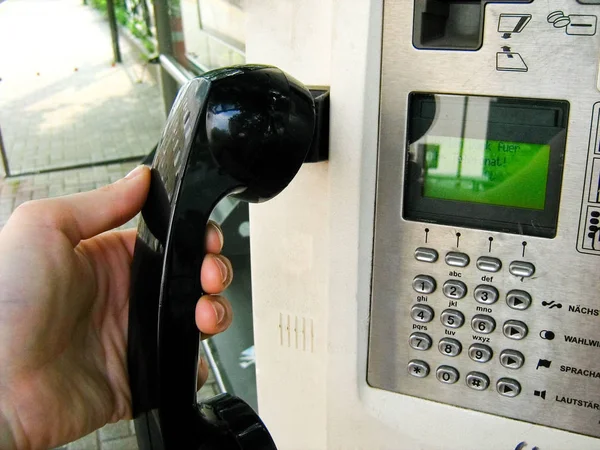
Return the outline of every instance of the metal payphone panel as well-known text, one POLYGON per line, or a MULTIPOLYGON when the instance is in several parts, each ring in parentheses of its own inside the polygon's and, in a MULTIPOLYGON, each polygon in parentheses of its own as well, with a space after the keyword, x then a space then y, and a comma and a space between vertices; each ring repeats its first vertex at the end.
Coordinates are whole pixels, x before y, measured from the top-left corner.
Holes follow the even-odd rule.
POLYGON ((600 119, 598 7, 582 2, 567 1, 484 4, 481 47, 465 49, 452 43, 465 41, 459 30, 447 40, 414 37, 415 22, 426 6, 420 5, 409 15, 404 2, 385 2, 384 19, 378 176, 367 382, 373 387, 600 438, 600 258, 600 119))

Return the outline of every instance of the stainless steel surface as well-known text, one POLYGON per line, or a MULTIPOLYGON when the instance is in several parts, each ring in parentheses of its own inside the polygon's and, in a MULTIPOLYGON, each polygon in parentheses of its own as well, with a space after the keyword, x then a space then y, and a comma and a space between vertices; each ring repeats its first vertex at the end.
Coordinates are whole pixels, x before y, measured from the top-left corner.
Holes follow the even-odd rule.
POLYGON ((595 26, 600 8, 568 0, 536 1, 527 4, 491 3, 486 5, 482 48, 476 51, 418 50, 412 46, 412 1, 386 1, 384 11, 384 24, 379 153, 368 371, 368 382, 372 387, 580 433, 600 437, 600 378, 594 375, 600 372, 600 258, 600 152, 597 135, 600 106, 598 83, 600 40, 595 26), (412 92, 482 95, 567 100, 570 105, 567 142, 557 233, 553 239, 407 221, 402 218, 408 95, 412 92), (510 290, 521 289, 532 295, 532 305, 525 310, 513 310, 504 301, 482 306, 470 294, 460 300, 446 298, 441 289, 426 294, 413 291, 413 281, 417 275, 431 276, 440 286, 450 279, 462 281, 470 293, 482 283, 496 287, 502 299, 510 290), (469 323, 475 314, 485 313, 497 322, 496 330, 488 334, 475 333, 469 325, 449 330, 439 319, 426 323, 414 322, 409 311, 416 304, 429 306, 436 315, 450 307, 461 311, 469 323), (438 253, 461 252, 476 260, 481 257, 494 257, 504 265, 496 273, 494 265, 472 264, 464 268, 450 267, 442 260, 428 264, 414 259, 417 247, 434 248, 438 253), (488 345, 495 355, 486 363, 471 360, 468 350, 451 358, 437 350, 441 338, 454 338, 466 349, 475 343, 488 345), (491 380, 488 389, 476 390, 465 381, 452 384, 441 383, 435 375, 441 365, 453 367, 463 381, 469 373, 479 372, 491 380), (524 26, 508 38, 498 31, 501 14, 532 16, 524 26), (524 364, 519 370, 502 366, 499 356, 503 350, 515 350, 523 354, 524 364), (561 16, 583 15, 592 16, 558 29, 546 18, 554 12, 561 12, 561 16), (427 333, 434 345, 427 351, 411 349, 408 337, 415 332, 427 333), (536 272, 530 277, 513 276, 507 268, 513 260, 534 264, 536 272), (432 373, 418 378, 410 368, 411 359, 424 362, 432 373))
POLYGON ((174 57, 164 54, 159 55, 159 61, 162 67, 180 86, 184 84, 191 79, 195 77, 193 74, 180 65, 174 57))

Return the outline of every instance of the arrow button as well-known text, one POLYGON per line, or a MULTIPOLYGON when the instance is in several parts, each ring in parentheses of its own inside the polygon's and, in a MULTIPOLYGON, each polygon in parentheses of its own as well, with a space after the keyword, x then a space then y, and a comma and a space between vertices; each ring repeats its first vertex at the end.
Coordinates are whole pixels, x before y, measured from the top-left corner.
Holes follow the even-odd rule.
POLYGON ((515 350, 508 349, 502 351, 499 358, 502 366, 511 369, 518 369, 522 367, 525 361, 524 355, 520 352, 515 350))
POLYGON ((515 340, 520 340, 526 337, 528 333, 528 327, 524 322, 515 320, 509 320, 504 323, 503 328, 503 332, 506 337, 515 340))
POLYGON ((521 386, 519 382, 513 379, 509 378, 502 378, 497 381, 496 386, 498 393, 503 396, 508 397, 515 397, 520 394, 521 390, 521 386))
POLYGON ((525 310, 531 306, 532 299, 529 293, 525 291, 521 290, 512 290, 506 294, 506 302, 509 307, 516 310, 525 310))

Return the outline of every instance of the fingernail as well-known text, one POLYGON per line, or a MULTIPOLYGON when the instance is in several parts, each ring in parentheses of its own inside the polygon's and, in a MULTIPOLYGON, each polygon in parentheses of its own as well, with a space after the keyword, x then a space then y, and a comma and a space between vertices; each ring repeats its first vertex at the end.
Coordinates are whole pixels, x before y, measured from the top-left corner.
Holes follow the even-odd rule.
POLYGON ((224 238, 223 233, 219 225, 212 221, 209 222, 209 223, 212 228, 216 231, 219 237, 219 241, 221 245, 221 249, 222 247, 224 242, 224 238))
POLYGON ((212 303, 217 319, 217 324, 220 324, 223 319, 225 315, 225 309, 223 305, 219 302, 217 301, 213 301, 212 303))
POLYGON ((132 179, 136 177, 142 173, 145 166, 141 165, 139 166, 138 166, 128 173, 124 178, 127 179, 132 179))
POLYGON ((229 271, 227 266, 223 260, 218 256, 215 256, 214 258, 216 262, 222 277, 222 282, 225 284, 228 278, 228 275, 229 271))

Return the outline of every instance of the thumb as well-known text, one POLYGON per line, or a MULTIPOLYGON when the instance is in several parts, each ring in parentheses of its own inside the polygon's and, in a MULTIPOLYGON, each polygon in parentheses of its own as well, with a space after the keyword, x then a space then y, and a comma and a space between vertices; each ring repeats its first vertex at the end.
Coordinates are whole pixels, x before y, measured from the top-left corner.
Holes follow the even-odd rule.
POLYGON ((71 242, 74 247, 81 241, 124 224, 136 215, 141 209, 146 199, 150 184, 150 169, 145 166, 139 166, 123 178, 109 185, 90 191, 60 197, 29 202, 17 209, 14 215, 19 215, 18 223, 22 224, 41 225, 57 229, 65 234, 71 242))

